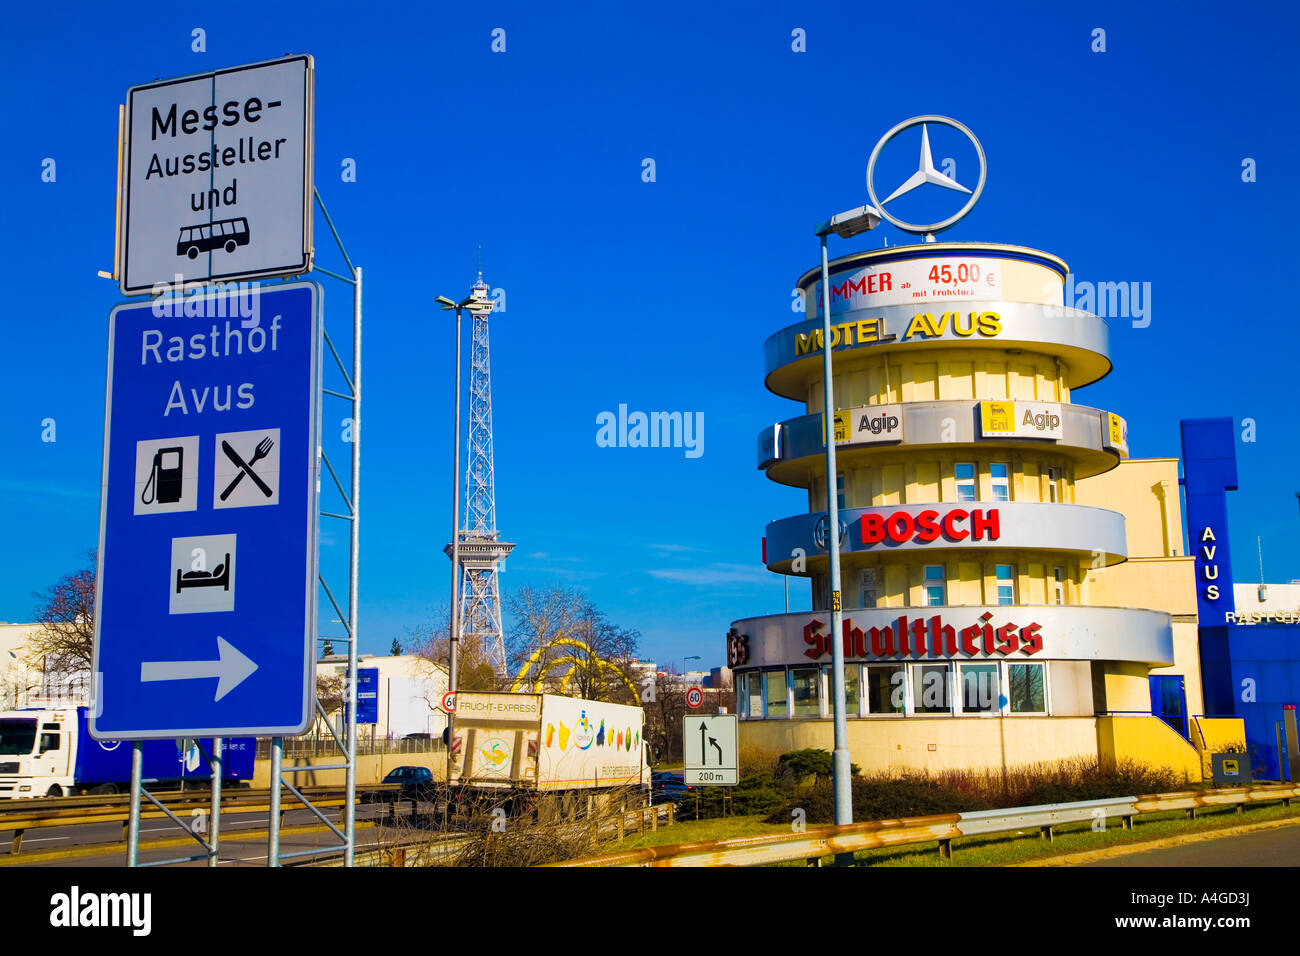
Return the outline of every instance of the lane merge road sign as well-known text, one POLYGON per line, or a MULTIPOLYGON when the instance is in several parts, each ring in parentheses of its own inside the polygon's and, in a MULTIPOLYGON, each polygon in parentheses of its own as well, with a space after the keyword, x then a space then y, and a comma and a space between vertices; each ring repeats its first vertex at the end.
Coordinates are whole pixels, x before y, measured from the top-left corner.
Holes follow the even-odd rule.
POLYGON ((686 715, 683 720, 684 764, 684 780, 687 785, 737 785, 738 778, 737 715, 686 715))
POLYGON ((264 289, 210 293, 119 306, 111 312, 96 602, 91 733, 99 740, 297 734, 309 727, 314 711, 317 574, 317 520, 321 325, 319 289, 309 282, 264 289))
POLYGON ((311 56, 292 57, 136 86, 128 89, 120 207, 119 274, 123 295, 156 294, 159 286, 188 281, 233 280, 302 274, 311 268, 312 240, 314 67, 311 56))

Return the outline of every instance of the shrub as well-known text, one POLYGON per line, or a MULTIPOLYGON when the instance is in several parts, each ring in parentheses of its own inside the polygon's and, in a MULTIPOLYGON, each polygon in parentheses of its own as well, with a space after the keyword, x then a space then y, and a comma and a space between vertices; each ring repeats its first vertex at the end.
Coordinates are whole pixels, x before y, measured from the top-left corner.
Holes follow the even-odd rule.
MULTIPOLYGON (((948 788, 938 781, 923 774, 915 773, 892 779, 881 777, 871 778, 855 777, 852 782, 853 819, 863 821, 960 812, 989 808, 989 801, 948 788)), ((829 824, 834 822, 834 786, 828 781, 816 784, 806 792, 786 801, 784 805, 766 818, 768 823, 789 823, 795 809, 803 809, 807 823, 829 824)))
MULTIPOLYGON (((795 784, 811 775, 818 781, 829 780, 833 773, 833 754, 825 749, 806 748, 801 750, 784 753, 778 759, 776 774, 778 782, 787 786, 795 784)), ((851 774, 856 777, 861 771, 857 764, 851 764, 851 774)))
MULTIPOLYGON (((1101 767, 1095 758, 1079 758, 1006 768, 945 770, 934 773, 906 771, 893 775, 855 776, 852 786, 854 821, 863 821, 1068 802, 1175 791, 1188 783, 1170 770, 1127 761, 1112 767, 1101 767)), ((833 788, 829 779, 819 779, 807 792, 790 796, 765 819, 770 823, 788 823, 795 808, 804 810, 807 823, 833 823, 833 788)))
POLYGON ((741 777, 737 786, 728 788, 716 786, 698 787, 698 800, 693 793, 678 806, 676 813, 679 819, 704 819, 721 817, 723 813, 724 790, 731 790, 726 810, 728 815, 754 815, 770 813, 788 799, 787 795, 778 790, 774 784, 771 773, 756 773, 741 777))

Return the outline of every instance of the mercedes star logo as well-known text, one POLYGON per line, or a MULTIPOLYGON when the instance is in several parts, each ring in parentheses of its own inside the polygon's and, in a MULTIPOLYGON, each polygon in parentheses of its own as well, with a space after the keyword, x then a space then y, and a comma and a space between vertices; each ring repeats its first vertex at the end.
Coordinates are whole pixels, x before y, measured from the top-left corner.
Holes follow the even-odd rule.
POLYGON ((879 140, 870 156, 867 172, 867 187, 870 198, 881 216, 902 230, 910 233, 932 235, 948 228, 966 215, 980 198, 985 184, 987 168, 985 155, 978 140, 968 128, 956 120, 938 115, 924 115, 912 118, 896 125, 879 140), (966 136, 974 146, 979 159, 979 172, 978 183, 973 191, 934 167, 928 134, 927 124, 947 126, 957 130, 966 136), (907 223, 891 215, 885 208, 887 204, 927 183, 970 195, 965 205, 952 216, 941 221, 927 224, 907 223), (917 171, 883 201, 879 200, 874 183, 875 166, 882 149, 901 133, 917 125, 922 127, 920 158, 917 171))

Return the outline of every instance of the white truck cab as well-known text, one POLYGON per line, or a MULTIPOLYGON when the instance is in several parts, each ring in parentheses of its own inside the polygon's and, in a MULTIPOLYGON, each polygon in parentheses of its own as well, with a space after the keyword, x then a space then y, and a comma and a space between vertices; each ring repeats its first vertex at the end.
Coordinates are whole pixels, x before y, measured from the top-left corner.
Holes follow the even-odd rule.
POLYGON ((78 724, 76 708, 57 709, 34 709, 0 712, 0 799, 10 799, 64 795, 73 791, 78 724))

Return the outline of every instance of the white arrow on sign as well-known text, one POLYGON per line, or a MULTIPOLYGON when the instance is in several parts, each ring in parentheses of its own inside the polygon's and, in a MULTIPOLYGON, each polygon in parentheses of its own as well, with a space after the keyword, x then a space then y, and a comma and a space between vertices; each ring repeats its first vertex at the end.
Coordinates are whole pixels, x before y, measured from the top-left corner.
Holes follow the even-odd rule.
POLYGON ((219 701, 258 669, 257 665, 220 636, 216 636, 219 659, 203 661, 167 661, 141 662, 141 682, 147 682, 218 677, 214 702, 219 701))

